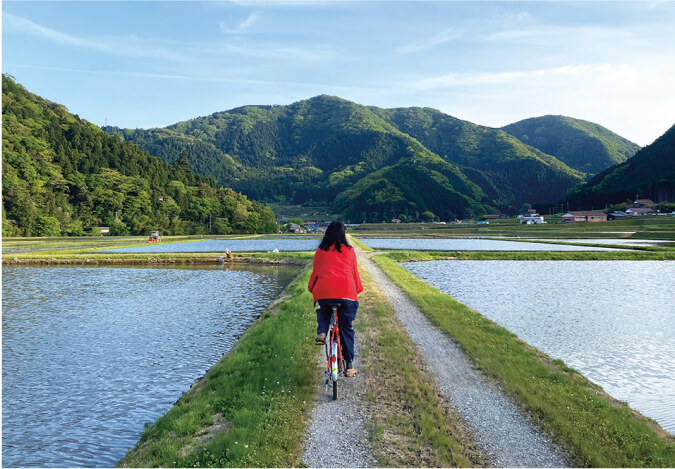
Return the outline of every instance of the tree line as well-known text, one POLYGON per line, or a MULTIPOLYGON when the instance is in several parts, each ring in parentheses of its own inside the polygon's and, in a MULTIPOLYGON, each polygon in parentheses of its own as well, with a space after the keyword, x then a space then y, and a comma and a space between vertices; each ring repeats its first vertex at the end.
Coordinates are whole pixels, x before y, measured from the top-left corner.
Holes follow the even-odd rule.
POLYGON ((3 75, 3 157, 2 212, 3 236, 40 236, 85 235, 96 227, 107 226, 114 235, 142 235, 151 230, 160 230, 166 234, 212 234, 276 232, 275 214, 271 209, 231 189, 220 187, 213 179, 197 175, 191 169, 185 154, 168 164, 118 137, 109 135, 96 126, 68 112, 64 106, 43 99, 29 92, 7 75, 3 75))

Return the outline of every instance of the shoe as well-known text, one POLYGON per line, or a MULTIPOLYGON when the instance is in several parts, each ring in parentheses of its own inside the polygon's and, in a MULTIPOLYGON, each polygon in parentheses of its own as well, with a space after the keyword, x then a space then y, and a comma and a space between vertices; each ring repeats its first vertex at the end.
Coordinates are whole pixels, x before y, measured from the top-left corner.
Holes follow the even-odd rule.
POLYGON ((344 375, 345 377, 349 378, 353 377, 358 374, 358 371, 356 369, 352 368, 345 370, 344 375))
POLYGON ((315 341, 316 345, 321 345, 325 344, 326 337, 326 333, 319 333, 317 336, 315 341))

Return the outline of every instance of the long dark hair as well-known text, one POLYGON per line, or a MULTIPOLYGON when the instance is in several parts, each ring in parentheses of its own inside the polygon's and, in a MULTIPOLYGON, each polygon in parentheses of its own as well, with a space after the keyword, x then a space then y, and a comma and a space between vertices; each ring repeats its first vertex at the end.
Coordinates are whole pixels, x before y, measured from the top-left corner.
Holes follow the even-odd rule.
POLYGON ((333 221, 329 225, 319 246, 319 248, 325 251, 329 250, 331 246, 335 246, 337 251, 341 253, 341 245, 344 245, 350 248, 353 247, 347 242, 345 226, 341 221, 333 221))

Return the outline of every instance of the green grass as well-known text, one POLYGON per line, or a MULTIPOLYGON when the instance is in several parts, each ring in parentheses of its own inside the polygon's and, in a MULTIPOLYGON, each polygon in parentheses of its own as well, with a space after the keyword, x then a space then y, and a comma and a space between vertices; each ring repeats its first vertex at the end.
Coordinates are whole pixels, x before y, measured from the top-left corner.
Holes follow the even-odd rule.
POLYGON ((545 251, 407 251, 401 250, 388 252, 387 256, 398 262, 452 259, 463 260, 675 260, 675 251, 671 249, 663 251, 545 251))
POLYGON ((376 249, 370 247, 354 237, 355 236, 348 236, 349 241, 353 246, 357 247, 363 251, 368 252, 374 252, 375 250, 376 249))
POLYGON ((557 441, 567 448, 580 466, 611 467, 675 467, 675 455, 672 436, 667 435, 652 421, 637 415, 624 403, 617 402, 579 374, 522 342, 514 335, 449 296, 442 293, 400 267, 392 259, 382 256, 375 256, 376 262, 384 269, 434 323, 458 342, 481 370, 500 381, 505 390, 517 399, 524 410, 532 413, 544 430, 553 434, 557 441))
POLYGON ((295 466, 299 465, 305 426, 305 417, 316 383, 316 350, 312 339, 315 331, 315 317, 311 295, 306 288, 310 271, 306 270, 283 291, 284 300, 264 314, 244 335, 227 355, 219 362, 163 416, 144 432, 137 446, 117 465, 137 467, 266 467, 295 466))
MULTIPOLYGON (((140 264, 202 264, 215 263, 223 252, 167 253, 120 253, 102 252, 107 249, 147 246, 147 237, 83 237, 79 238, 3 238, 3 265, 48 264, 140 264)), ((283 251, 278 253, 266 252, 234 252, 235 262, 280 263, 304 265, 312 256, 313 252, 289 252, 283 251)), ((230 236, 174 236, 162 238, 162 244, 170 244, 198 241, 206 239, 248 239, 264 235, 232 235, 230 236)))
MULTIPOLYGON (((499 220, 490 220, 490 225, 477 225, 473 224, 461 225, 449 223, 445 225, 426 223, 394 224, 392 223, 362 224, 351 232, 356 236, 372 235, 377 236, 389 235, 398 236, 442 237, 455 236, 497 236, 559 238, 619 238, 669 240, 675 240, 675 216, 652 216, 634 217, 624 220, 617 220, 595 223, 555 223, 561 219, 559 215, 553 217, 553 223, 538 225, 520 225, 518 220, 514 218, 499 220)), ((546 221, 550 220, 550 216, 544 214, 546 221)))
POLYGON ((481 457, 473 450, 469 436, 459 423, 458 417, 452 413, 434 385, 433 380, 423 369, 421 356, 397 318, 390 304, 379 290, 367 272, 362 269, 361 276, 365 287, 360 299, 359 317, 360 321, 359 341, 362 356, 368 368, 367 393, 364 399, 375 408, 376 415, 370 420, 371 441, 382 465, 390 467, 402 466, 413 467, 417 466, 436 467, 484 465, 481 457), (395 367, 390 366, 393 359, 395 367))

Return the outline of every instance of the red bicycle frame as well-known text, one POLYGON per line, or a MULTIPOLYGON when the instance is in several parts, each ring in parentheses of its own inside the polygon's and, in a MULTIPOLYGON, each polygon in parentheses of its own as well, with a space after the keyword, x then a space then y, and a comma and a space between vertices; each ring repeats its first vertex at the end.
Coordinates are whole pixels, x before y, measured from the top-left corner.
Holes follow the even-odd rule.
POLYGON ((333 400, 337 399, 337 382, 339 373, 344 372, 344 362, 342 352, 342 348, 339 336, 339 328, 337 311, 341 304, 328 304, 332 309, 330 324, 331 328, 329 332, 330 338, 326 342, 326 352, 328 363, 326 373, 326 387, 328 387, 329 378, 333 383, 333 400))

